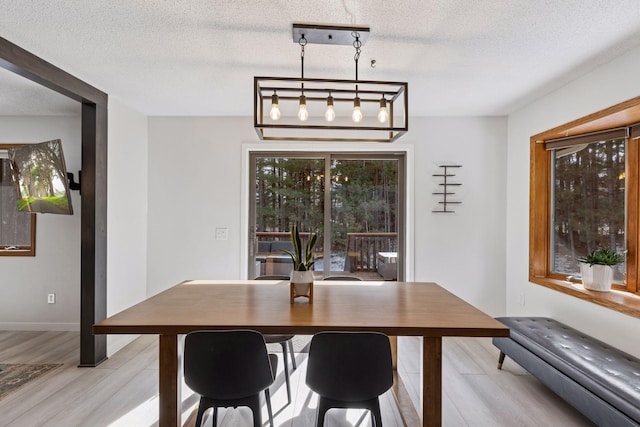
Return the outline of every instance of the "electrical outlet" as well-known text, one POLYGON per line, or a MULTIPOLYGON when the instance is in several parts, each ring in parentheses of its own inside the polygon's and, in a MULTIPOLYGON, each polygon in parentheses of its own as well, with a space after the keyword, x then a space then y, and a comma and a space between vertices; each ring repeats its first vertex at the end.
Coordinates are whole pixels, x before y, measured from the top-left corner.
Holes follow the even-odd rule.
POLYGON ((55 293, 49 293, 47 296, 47 303, 50 304, 55 304, 55 293))
POLYGON ((226 228, 216 228, 215 231, 215 239, 218 240, 228 240, 228 229, 226 228))
POLYGON ((518 301, 520 305, 524 306, 525 304, 525 295, 524 293, 520 293, 519 296, 518 301))

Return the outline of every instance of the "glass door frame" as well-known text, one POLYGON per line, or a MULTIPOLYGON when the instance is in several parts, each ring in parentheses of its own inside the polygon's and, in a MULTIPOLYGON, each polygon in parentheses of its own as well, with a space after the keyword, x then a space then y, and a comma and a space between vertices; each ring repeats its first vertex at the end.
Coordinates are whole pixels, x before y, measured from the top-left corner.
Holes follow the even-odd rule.
MULTIPOLYGON (((257 246, 255 225, 256 221, 255 191, 256 173, 256 158, 261 157, 272 157, 310 159, 324 159, 324 189, 331 189, 331 160, 396 160, 398 164, 397 179, 398 192, 397 205, 398 273, 398 281, 407 281, 407 259, 408 237, 407 231, 408 209, 408 163, 409 152, 404 150, 382 151, 375 150, 361 151, 330 151, 264 150, 257 149, 248 151, 247 165, 248 175, 248 181, 244 187, 247 192, 247 234, 244 247, 244 253, 247 260, 243 277, 255 278, 255 250, 257 246)), ((329 211, 329 215, 324 215, 324 244, 323 271, 330 272, 330 256, 326 256, 331 246, 331 216, 329 211)), ((331 210, 331 191, 325 191, 324 198, 325 214, 327 209, 331 210)))

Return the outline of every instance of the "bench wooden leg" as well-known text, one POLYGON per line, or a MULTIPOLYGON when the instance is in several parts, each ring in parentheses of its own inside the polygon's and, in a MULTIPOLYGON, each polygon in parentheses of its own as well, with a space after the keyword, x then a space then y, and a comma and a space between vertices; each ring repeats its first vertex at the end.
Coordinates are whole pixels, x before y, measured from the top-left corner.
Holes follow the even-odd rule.
POLYGON ((505 353, 501 351, 499 355, 499 358, 497 367, 498 369, 502 369, 503 364, 505 357, 505 353))

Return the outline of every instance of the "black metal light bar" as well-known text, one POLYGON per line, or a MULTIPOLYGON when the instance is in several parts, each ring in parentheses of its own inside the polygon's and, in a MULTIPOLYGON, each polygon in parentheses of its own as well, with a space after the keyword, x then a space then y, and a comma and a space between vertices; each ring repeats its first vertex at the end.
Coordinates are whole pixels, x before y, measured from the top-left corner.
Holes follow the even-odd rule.
POLYGON ((408 86, 406 82, 395 82, 359 80, 357 72, 361 46, 366 42, 370 28, 363 26, 340 26, 313 24, 293 24, 292 36, 294 42, 301 45, 301 77, 254 77, 254 126, 259 138, 263 140, 308 141, 393 142, 408 131, 408 86), (356 50, 355 60, 356 80, 304 78, 304 46, 315 43, 338 45, 353 45, 356 50), (350 112, 347 108, 348 104, 354 105, 350 112))
POLYGON ((265 140, 330 141, 374 142, 393 142, 408 131, 408 84, 403 82, 364 81, 319 79, 301 79, 281 77, 254 77, 254 126, 260 139, 265 140), (305 97, 308 104, 317 103, 320 109, 326 102, 327 97, 332 93, 341 95, 333 98, 336 104, 353 102, 353 97, 346 96, 356 93, 355 84, 359 84, 358 93, 364 110, 366 104, 376 104, 385 96, 388 110, 397 114, 391 114, 388 123, 378 123, 373 116, 373 111, 366 115, 367 120, 360 123, 329 123, 316 116, 316 121, 300 122, 294 114, 284 115, 277 121, 271 120, 268 114, 273 92, 287 93, 279 97, 281 106, 288 102, 292 105, 292 113, 301 93, 301 84, 304 84, 304 92, 314 95, 305 97), (302 132, 297 136, 292 134, 295 129, 315 132, 302 132), (366 135, 358 131, 366 131, 366 135), (338 132, 328 133, 332 130, 338 132))

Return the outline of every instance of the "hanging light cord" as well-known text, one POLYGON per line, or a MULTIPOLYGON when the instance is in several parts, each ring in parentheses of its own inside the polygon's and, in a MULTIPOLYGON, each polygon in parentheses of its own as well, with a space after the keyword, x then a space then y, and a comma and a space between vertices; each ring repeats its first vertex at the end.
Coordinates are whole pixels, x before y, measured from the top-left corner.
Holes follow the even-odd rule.
POLYGON ((359 34, 355 32, 355 40, 353 43, 353 45, 355 49, 354 62, 355 60, 355 79, 357 82, 358 78, 358 61, 360 57, 361 51, 362 42, 359 39, 359 34))
MULTIPOLYGON (((299 44, 301 47, 301 57, 300 55, 301 61, 301 79, 304 79, 304 61, 305 47, 307 43, 307 39, 306 39, 304 34, 301 34, 301 36, 299 40, 299 44)), ((302 90, 302 94, 304 94, 304 82, 301 83, 302 90)))
MULTIPOLYGON (((360 56, 362 43, 359 38, 359 33, 355 32, 351 34, 355 37, 353 44, 353 45, 355 49, 354 62, 355 60, 355 78, 356 82, 358 81, 358 63, 360 56)), ((356 83, 356 98, 358 95, 358 84, 356 83)))

